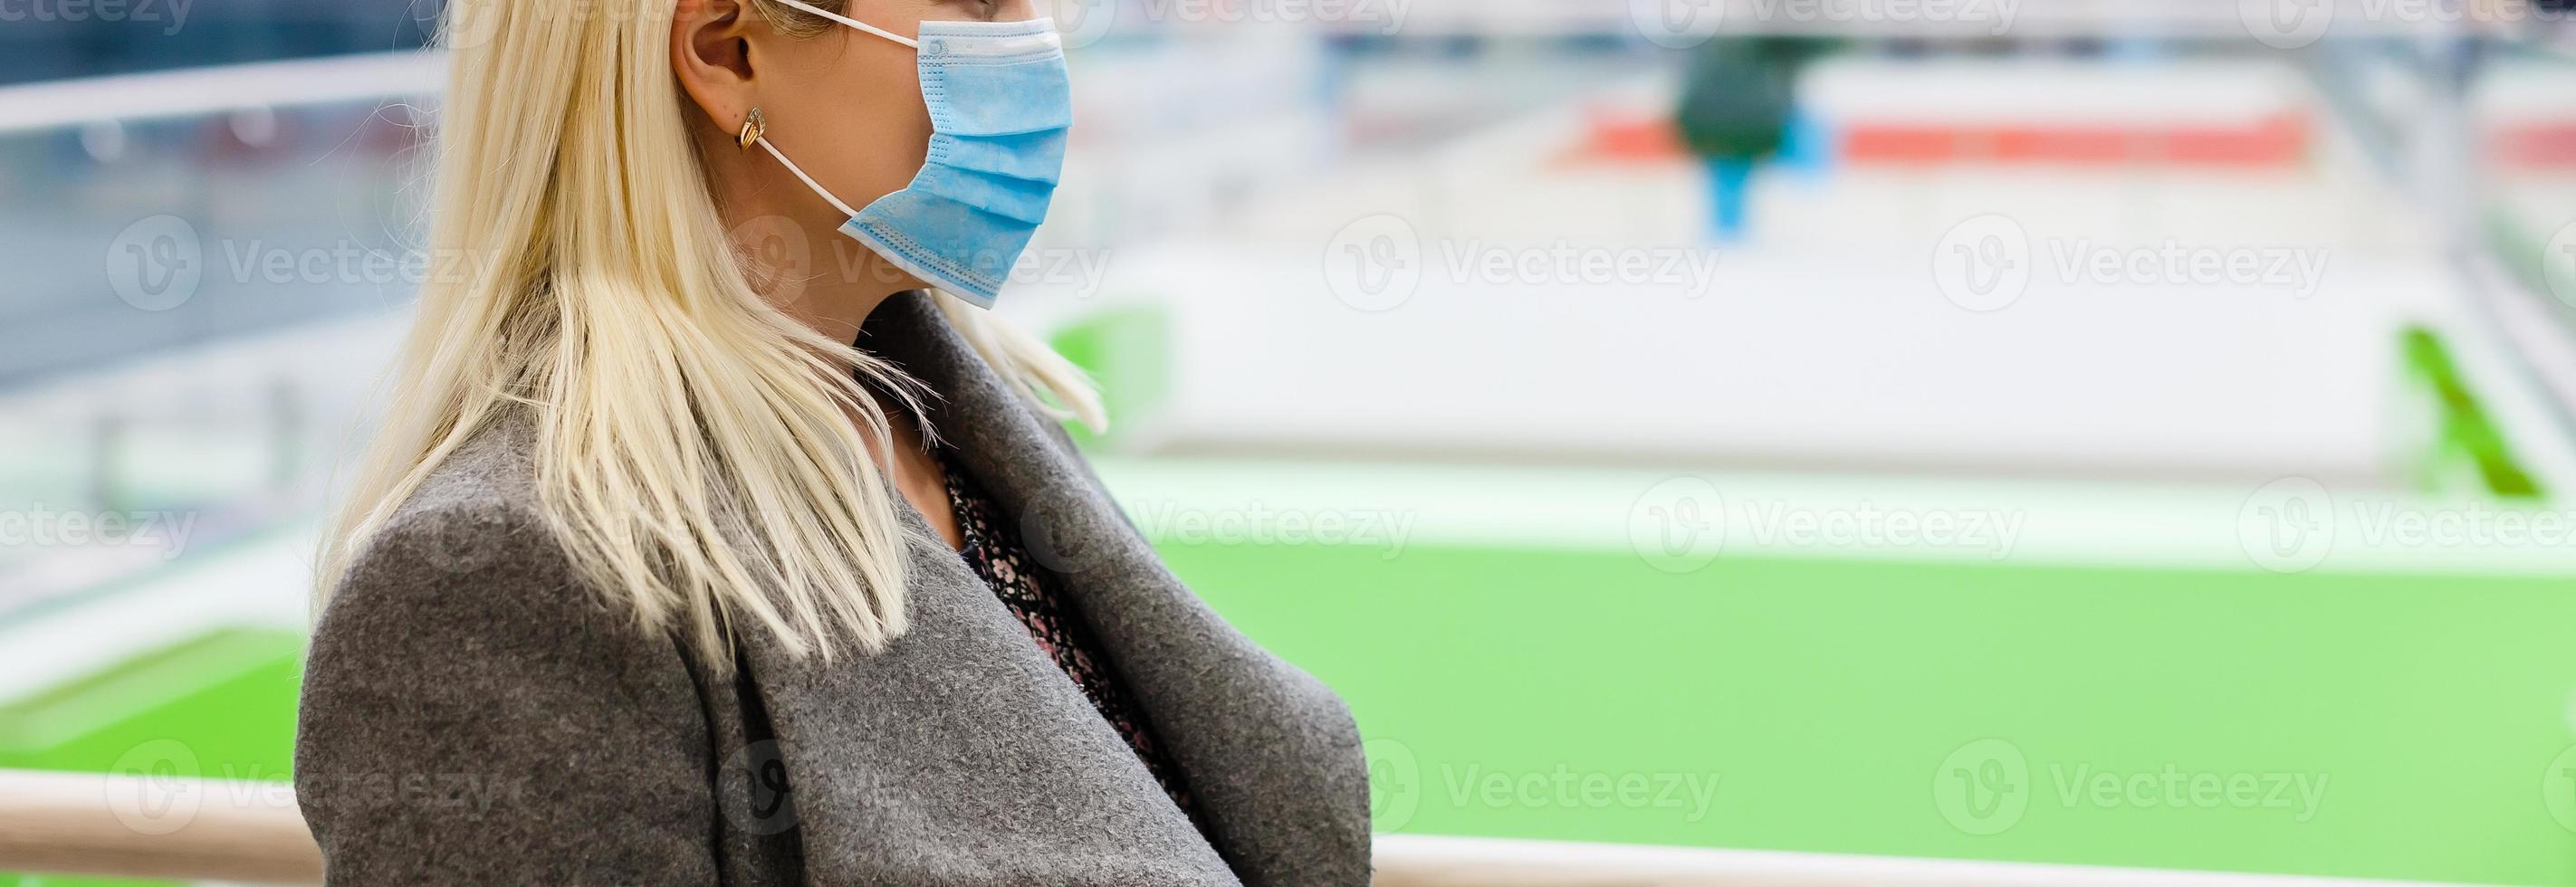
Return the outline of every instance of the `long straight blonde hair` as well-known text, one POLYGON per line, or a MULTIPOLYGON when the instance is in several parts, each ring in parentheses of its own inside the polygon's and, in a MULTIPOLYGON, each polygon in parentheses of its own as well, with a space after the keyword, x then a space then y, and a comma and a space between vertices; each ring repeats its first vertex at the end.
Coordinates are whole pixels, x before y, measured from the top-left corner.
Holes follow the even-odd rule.
MULTIPOLYGON (((729 239, 692 140, 667 51, 671 0, 570 4, 555 0, 460 0, 443 26, 451 68, 439 125, 427 248, 444 270, 420 289, 416 319, 388 380, 393 394, 344 504, 323 536, 316 596, 324 604, 358 554, 449 453, 504 418, 523 414, 534 429, 536 481, 543 518, 576 569, 650 629, 675 630, 720 670, 743 619, 758 623, 798 657, 877 648, 904 631, 905 561, 913 543, 866 443, 890 453, 887 421, 867 389, 903 393, 916 387, 890 365, 808 328, 763 298, 729 239)), ((1081 372, 1034 338, 944 293, 941 311, 993 368, 1040 408, 1102 425, 1100 401, 1081 372)), ((758 11, 800 34, 816 32, 799 13, 756 0, 758 11)))

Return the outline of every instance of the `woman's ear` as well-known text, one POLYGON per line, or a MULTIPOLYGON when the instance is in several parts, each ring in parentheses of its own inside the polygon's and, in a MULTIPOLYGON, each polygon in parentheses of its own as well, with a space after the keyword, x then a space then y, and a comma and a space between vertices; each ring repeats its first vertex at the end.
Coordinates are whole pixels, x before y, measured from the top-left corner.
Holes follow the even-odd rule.
POLYGON ((720 128, 738 128, 753 106, 750 29, 758 24, 758 16, 746 6, 749 0, 678 0, 672 25, 671 46, 673 69, 681 86, 702 111, 720 128))

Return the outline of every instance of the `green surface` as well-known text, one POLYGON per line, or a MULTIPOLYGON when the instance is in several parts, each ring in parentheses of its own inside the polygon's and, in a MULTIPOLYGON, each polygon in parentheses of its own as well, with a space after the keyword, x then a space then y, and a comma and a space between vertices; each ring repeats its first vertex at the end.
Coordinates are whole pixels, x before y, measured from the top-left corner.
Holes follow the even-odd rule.
MULTIPOLYGON (((1663 573, 1630 552, 1361 545, 1165 544, 1172 567, 1246 631, 1334 685, 1352 702, 1368 740, 1382 831, 2481 882, 2576 885, 2576 760, 2565 718, 2576 679, 2576 653, 2560 640, 2576 609, 2563 579, 2165 570, 1727 556, 1691 573, 1663 573), (2124 780, 2106 796, 2075 777, 2124 780), (2160 782, 2170 768, 2182 795, 2169 801, 2160 782), (2125 779, 2160 780, 2139 796, 2125 779)), ((222 778, 286 779, 300 639, 286 632, 225 630, 0 710, 0 766, 103 770, 163 768, 222 778)), ((0 878, 0 886, 109 883, 0 878)))
POLYGON ((1167 546, 1172 567, 1250 634, 1338 688, 1352 703, 1370 748, 1381 831, 2506 883, 2576 884, 2576 803, 2565 715, 2576 683, 2576 600, 2562 579, 2211 572, 1727 558, 1687 575, 1658 572, 1630 554, 1411 548, 1391 560, 1375 547, 1167 546), (2144 795, 2090 790, 2103 774, 2157 779, 2144 795), (2181 779, 2180 804, 2163 800, 2167 767, 2181 779), (1691 793, 1714 774, 1717 788, 1703 807, 1691 793), (2323 791, 2302 802, 2300 780, 2323 791))
MULTIPOLYGON (((0 705, 0 768, 60 770, 274 781, 289 780, 302 636, 293 632, 253 629, 223 629, 101 671, 32 698, 0 705)), ((161 883, 0 874, 0 887, 97 887, 161 883)))
POLYGON ((252 629, 225 629, 123 664, 36 697, 0 707, 0 768, 111 771, 137 755, 158 756, 164 750, 193 761, 194 775, 230 779, 287 780, 302 637, 292 632, 252 629))

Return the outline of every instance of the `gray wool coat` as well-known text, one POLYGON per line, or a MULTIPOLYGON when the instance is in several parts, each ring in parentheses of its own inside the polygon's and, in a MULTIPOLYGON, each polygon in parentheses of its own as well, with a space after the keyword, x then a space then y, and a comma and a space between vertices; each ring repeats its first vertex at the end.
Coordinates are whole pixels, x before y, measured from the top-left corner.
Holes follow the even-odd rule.
POLYGON ((1206 826, 1205 835, 1171 802, 1123 740, 954 551, 924 546, 911 559, 910 631, 880 654, 824 662, 790 659, 754 635, 740 646, 737 676, 714 678, 673 638, 647 634, 577 578, 536 517, 526 428, 498 426, 452 456, 362 553, 316 624, 303 692, 294 777, 333 885, 1220 885, 1364 885, 1369 877, 1368 796, 1360 741, 1348 710, 1330 689, 1241 636, 1170 574, 1050 422, 1027 408, 918 292, 893 298, 868 321, 868 345, 937 391, 930 418, 1078 607, 1184 777, 1206 826))

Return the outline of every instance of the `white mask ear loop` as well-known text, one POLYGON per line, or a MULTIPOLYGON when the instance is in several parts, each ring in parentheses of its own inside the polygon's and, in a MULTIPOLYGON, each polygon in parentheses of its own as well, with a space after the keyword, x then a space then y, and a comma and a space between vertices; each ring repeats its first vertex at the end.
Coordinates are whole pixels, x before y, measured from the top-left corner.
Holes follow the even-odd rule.
POLYGON ((856 217, 858 212, 829 192, 775 147, 763 136, 755 136, 753 141, 775 158, 808 187, 847 217, 856 217))
POLYGON ((776 0, 781 3, 801 10, 884 38, 917 49, 919 45, 915 39, 904 37, 860 21, 827 11, 799 0, 776 0))

